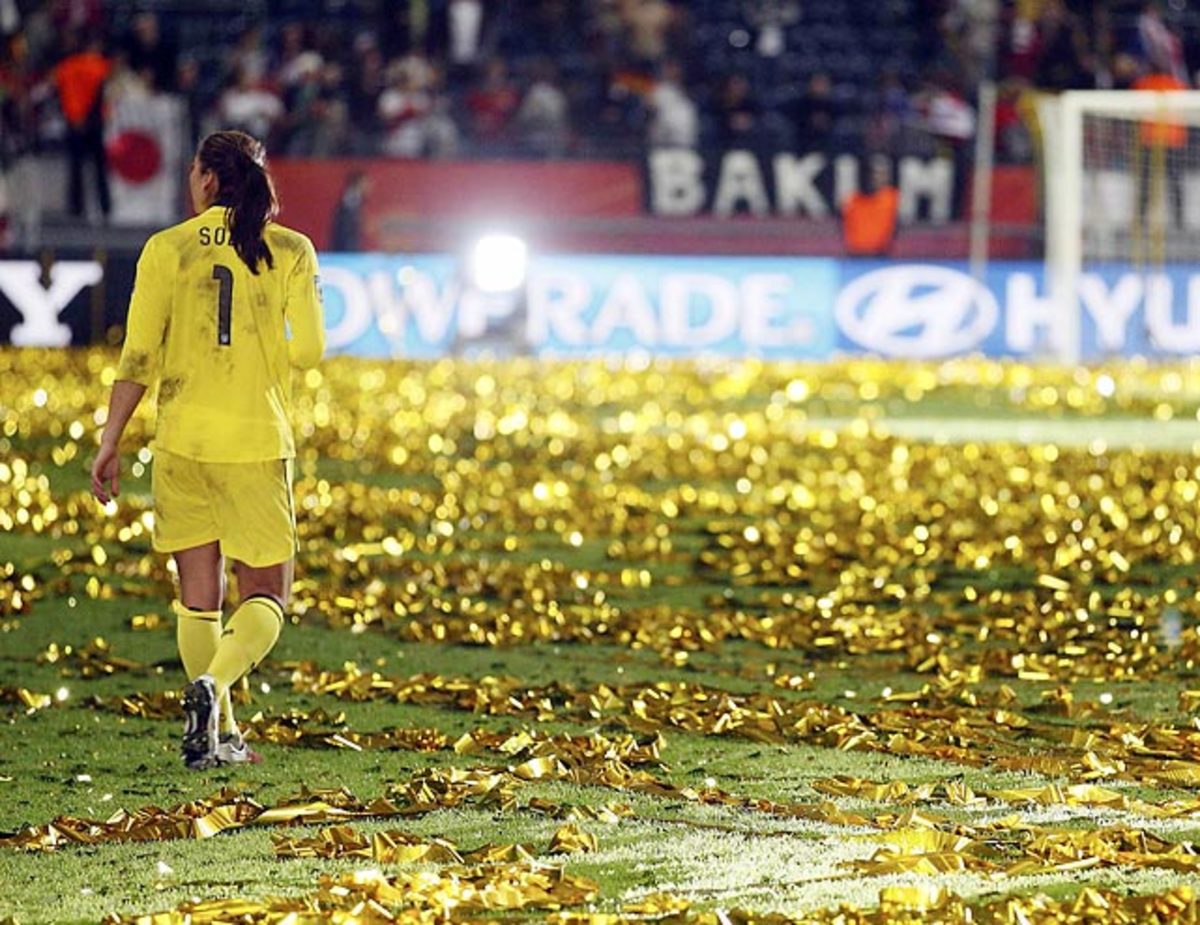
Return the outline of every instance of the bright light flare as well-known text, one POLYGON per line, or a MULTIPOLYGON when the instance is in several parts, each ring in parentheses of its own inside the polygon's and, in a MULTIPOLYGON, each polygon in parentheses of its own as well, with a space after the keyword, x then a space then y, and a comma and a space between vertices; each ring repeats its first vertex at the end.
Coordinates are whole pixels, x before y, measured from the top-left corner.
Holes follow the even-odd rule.
POLYGON ((488 293, 510 292, 520 288, 525 282, 528 260, 528 248, 526 242, 514 235, 497 233, 486 235, 479 239, 472 250, 468 266, 470 283, 479 290, 488 293))

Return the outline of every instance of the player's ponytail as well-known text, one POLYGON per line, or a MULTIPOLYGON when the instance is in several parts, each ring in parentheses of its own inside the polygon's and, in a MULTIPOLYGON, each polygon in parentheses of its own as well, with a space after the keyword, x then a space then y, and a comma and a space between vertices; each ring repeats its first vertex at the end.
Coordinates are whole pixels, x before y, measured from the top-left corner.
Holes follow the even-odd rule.
POLYGON ((276 215, 278 204, 274 188, 266 167, 264 146, 251 136, 239 131, 218 131, 207 136, 201 144, 197 156, 202 168, 213 172, 218 180, 215 204, 228 207, 227 223, 230 233, 230 243, 251 272, 257 274, 260 262, 265 261, 268 268, 274 267, 273 257, 263 235, 265 224, 276 215))

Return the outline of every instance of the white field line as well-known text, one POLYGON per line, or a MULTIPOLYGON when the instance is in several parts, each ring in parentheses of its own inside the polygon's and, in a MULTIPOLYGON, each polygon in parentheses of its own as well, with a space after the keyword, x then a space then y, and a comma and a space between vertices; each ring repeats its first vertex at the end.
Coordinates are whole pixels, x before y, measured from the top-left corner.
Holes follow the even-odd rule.
MULTIPOLYGON (((919 884, 942 887, 967 898, 989 895, 1026 894, 1063 884, 1063 874, 994 879, 980 874, 956 873, 932 876, 906 874, 870 877, 841 867, 843 861, 869 858, 881 844, 853 837, 852 831, 839 828, 820 839, 779 837, 761 838, 698 830, 684 831, 669 839, 657 838, 649 859, 645 845, 627 844, 609 851, 603 850, 589 858, 592 863, 643 861, 637 866, 654 876, 654 884, 628 889, 620 901, 634 902, 654 892, 669 892, 706 904, 796 915, 844 903, 871 908, 878 903, 879 891, 886 886, 919 884)), ((1119 886, 1139 892, 1160 889, 1180 881, 1200 882, 1200 878, 1155 869, 1099 868, 1071 873, 1073 883, 1119 886)))

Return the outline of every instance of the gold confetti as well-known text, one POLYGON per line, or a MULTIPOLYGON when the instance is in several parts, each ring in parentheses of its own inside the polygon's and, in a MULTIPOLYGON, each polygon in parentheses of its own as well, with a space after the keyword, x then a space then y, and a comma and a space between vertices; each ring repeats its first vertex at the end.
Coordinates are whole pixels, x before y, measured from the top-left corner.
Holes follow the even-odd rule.
MULTIPOLYGON (((336 360, 305 377, 295 407, 307 450, 297 464, 302 553, 309 567, 296 595, 296 620, 402 640, 487 646, 597 642, 652 653, 677 678, 730 640, 771 650, 768 694, 688 683, 527 685, 513 678, 390 677, 370 669, 290 667, 296 688, 331 698, 409 703, 535 722, 567 720, 626 734, 557 741, 534 730, 502 734, 474 731, 453 744, 458 755, 487 754, 487 766, 417 776, 366 802, 332 789, 262 810, 260 824, 398 816, 464 803, 537 813, 524 788, 559 781, 826 822, 907 835, 881 843, 873 863, 894 871, 967 869, 998 876, 1123 864, 1193 871, 1191 855, 1113 828, 1080 843, 1051 828, 953 825, 930 802, 1113 810, 1156 818, 1196 816, 1196 800, 1148 798, 1145 787, 1200 787, 1200 731, 1187 718, 1141 714, 1130 682, 1161 681, 1181 691, 1180 711, 1193 713, 1200 697, 1187 688, 1200 663, 1198 560, 1200 469, 1188 453, 1007 443, 932 444, 895 437, 861 415, 969 389, 974 405, 1076 420, 1119 411, 1162 419, 1193 417, 1200 372, 1194 365, 1072 371, 967 360, 932 366, 859 360, 825 366, 759 364, 656 364, 620 370, 602 363, 390 364, 336 360), (1052 782, 977 793, 960 781, 907 785, 842 778, 824 784, 818 804, 778 804, 670 781, 661 772, 662 736, 674 732, 875 752, 1048 777, 1052 782), (646 604, 645 588, 711 583, 713 596, 691 606, 646 604), (864 659, 920 675, 879 696, 857 676, 864 659), (822 704, 812 693, 845 676, 856 697, 822 704), (839 807, 843 798, 892 803, 886 810, 839 807), (361 480, 328 477, 338 466, 353 466, 361 480), (373 477, 404 471, 403 488, 373 477), (1163 565, 1184 567, 1164 588, 1163 565)), ((103 511, 83 492, 55 491, 56 472, 91 456, 102 385, 114 370, 111 351, 30 354, 0 352, 0 375, 19 384, 0 411, 0 535, 42 539, 30 561, 0 563, 0 633, 16 632, 36 619, 47 601, 132 600, 130 628, 149 629, 171 581, 149 546, 152 510, 137 489, 103 511)), ((1195 912, 1190 894, 1137 898, 1086 890, 1068 904, 1027 896, 975 907, 952 897, 886 894, 882 906, 957 922, 969 908, 975 921, 1185 920, 1195 912)), ((247 735, 296 747, 448 749, 434 730, 351 730, 333 709, 254 717, 247 735)), ((54 845, 82 837, 196 837, 229 828, 251 812, 233 798, 178 811, 139 810, 118 822, 73 820, 30 837, 54 845)), ((116 654, 104 640, 67 639, 43 650, 43 663, 81 681, 154 669, 116 654)), ((366 878, 363 891, 331 881, 329 906, 312 897, 290 910, 298 917, 384 917, 397 885, 366 878)), ((59 694, 6 688, 10 719, 60 703, 59 694)), ((171 696, 129 694, 119 710, 150 718, 175 716, 171 696)), ((419 914, 447 918, 462 896, 443 884, 439 902, 419 914)), ((266 906, 229 900, 216 915, 254 917, 266 906)), ((546 817, 589 824, 585 807, 546 809, 546 817)), ((130 441, 144 439, 150 416, 144 410, 131 425, 130 441)), ((514 908, 509 885, 497 884, 497 908, 514 908)), ((848 923, 882 914, 870 910, 845 913, 848 923)), ((62 695, 90 706, 76 683, 62 695)))
POLYGON ((385 922, 399 920, 389 910, 411 912, 400 920, 414 922, 456 921, 469 920, 484 911, 535 909, 550 911, 584 904, 596 898, 599 889, 593 881, 566 873, 562 869, 528 862, 455 867, 388 876, 377 870, 363 870, 336 876, 322 876, 316 893, 298 899, 274 900, 264 903, 234 900, 188 903, 176 909, 146 917, 108 917, 108 923, 212 923, 237 921, 322 920, 385 922))
POLYGON ((1194 690, 1184 690, 1179 693, 1178 702, 1179 708, 1181 712, 1195 712, 1200 706, 1200 691, 1194 690))
POLYGON ((581 829, 576 824, 568 824, 557 829, 553 835, 548 849, 551 854, 568 854, 594 852, 598 847, 598 840, 594 835, 581 829))
POLYGON ((883 888, 879 893, 880 913, 892 915, 917 912, 922 913, 943 908, 948 905, 950 898, 947 892, 935 886, 921 885, 900 885, 883 888))
POLYGON ((692 905, 690 901, 684 898, 665 893, 654 893, 637 902, 624 904, 621 908, 622 913, 628 917, 635 917, 642 920, 654 920, 677 916, 688 911, 692 905))
POLYGON ((103 637, 96 637, 81 646, 51 644, 36 657, 39 663, 59 666, 61 676, 91 679, 123 672, 147 673, 153 670, 148 665, 114 655, 110 644, 103 637))
POLYGON ((130 628, 135 631, 146 631, 169 630, 173 628, 171 623, 159 613, 134 614, 129 621, 130 628))
POLYGON ((56 701, 54 696, 48 693, 35 692, 25 688, 0 686, 0 704, 14 704, 23 710, 26 715, 30 715, 40 710, 53 706, 56 701))
POLYGON ((310 838, 290 838, 286 836, 273 836, 275 857, 286 858, 337 858, 354 857, 367 859, 382 863, 463 863, 463 857, 455 845, 443 839, 422 839, 409 833, 396 830, 376 832, 369 836, 361 835, 349 826, 338 826, 325 829, 310 838))
MULTIPOLYGON (((1031 771, 1084 781, 1111 777, 1188 786, 1200 782, 1200 762, 1191 759, 1200 752, 1200 729, 1113 723, 1106 729, 1092 730, 1079 741, 1065 738, 1061 727, 994 704, 1013 702, 1012 693, 1003 688, 993 695, 975 695, 968 687, 970 675, 952 672, 904 702, 903 708, 860 713, 822 702, 788 699, 761 693, 743 694, 681 682, 577 688, 562 682, 531 688, 512 678, 466 679, 423 674, 400 679, 348 665, 339 671, 320 670, 307 662, 288 665, 293 686, 299 692, 329 695, 352 701, 380 700, 438 706, 484 714, 585 721, 604 719, 625 724, 640 734, 660 734, 665 728, 772 743, 803 742, 833 748, 932 757, 967 765, 1031 771), (1038 755, 1030 756, 1028 745, 1032 739, 1041 739, 1038 755), (1135 744, 1153 737, 1154 748, 1135 744)), ((469 754, 481 747, 471 733, 454 744, 458 754, 469 754)), ((549 773, 544 763, 532 762, 520 772, 534 777, 549 773)))
POLYGON ((321 876, 317 891, 297 898, 257 901, 229 899, 186 903, 174 909, 145 916, 108 916, 108 925, 212 925, 232 921, 255 923, 321 920, 391 922, 473 921, 483 911, 520 909, 545 912, 551 925, 616 925, 621 922, 666 920, 683 925, 890 925, 895 922, 919 921, 933 925, 1003 925, 1015 922, 1045 925, 1123 925, 1130 923, 1195 925, 1199 920, 1193 888, 1184 884, 1162 893, 1134 896, 1087 887, 1074 899, 1056 900, 1043 895, 1003 898, 973 905, 939 887, 921 884, 887 886, 880 891, 878 906, 874 909, 849 906, 814 910, 797 919, 780 913, 762 914, 740 909, 697 911, 686 898, 656 893, 624 906, 618 914, 579 909, 599 894, 595 883, 551 867, 526 863, 468 868, 446 867, 437 871, 388 876, 377 870, 363 870, 335 877, 321 876))

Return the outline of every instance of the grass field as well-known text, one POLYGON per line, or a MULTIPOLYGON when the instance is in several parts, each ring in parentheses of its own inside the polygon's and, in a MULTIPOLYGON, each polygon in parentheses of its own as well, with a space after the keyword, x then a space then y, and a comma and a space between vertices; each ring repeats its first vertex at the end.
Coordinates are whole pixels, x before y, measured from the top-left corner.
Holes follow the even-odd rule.
POLYGON ((121 501, 105 511, 86 495, 86 473, 116 356, 106 352, 1 352, 0 365, 0 920, 253 921, 503 919, 740 921, 749 911, 803 921, 1195 921, 1200 838, 1200 660, 1197 503, 1200 498, 1200 368, 1127 367, 1079 372, 964 361, 938 366, 856 362, 824 366, 475 363, 399 364, 334 360, 298 385, 300 572, 291 627, 243 691, 237 715, 266 758, 263 765, 194 773, 179 764, 176 692, 182 683, 170 615, 171 573, 150 548, 148 417, 134 422, 121 501))

